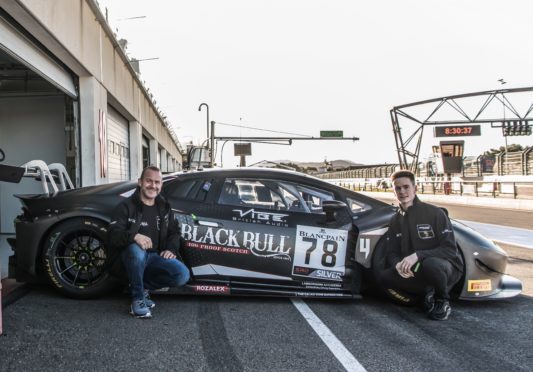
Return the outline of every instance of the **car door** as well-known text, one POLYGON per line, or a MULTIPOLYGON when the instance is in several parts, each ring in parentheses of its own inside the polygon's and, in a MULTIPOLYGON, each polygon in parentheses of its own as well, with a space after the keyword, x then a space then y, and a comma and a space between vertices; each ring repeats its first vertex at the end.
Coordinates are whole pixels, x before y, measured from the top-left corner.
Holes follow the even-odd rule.
POLYGON ((289 181, 265 178, 227 177, 221 184, 219 196, 216 201, 212 218, 202 222, 213 225, 185 231, 186 238, 190 238, 200 250, 216 252, 221 254, 210 254, 209 263, 213 271, 221 275, 258 280, 282 280, 298 283, 308 280, 316 280, 334 282, 342 282, 345 276, 349 236, 352 226, 348 211, 339 214, 340 218, 327 222, 322 209, 322 201, 335 199, 333 192, 289 181))
POLYGON ((213 189, 216 184, 216 178, 212 177, 208 173, 204 174, 195 174, 191 176, 181 176, 165 185, 163 193, 171 205, 175 216, 179 222, 182 236, 182 243, 180 249, 180 253, 185 263, 192 271, 193 276, 199 276, 198 268, 202 268, 209 263, 211 259, 207 253, 207 249, 201 249, 200 245, 205 243, 206 237, 211 235, 213 226, 217 226, 217 220, 214 201, 215 196, 213 189))

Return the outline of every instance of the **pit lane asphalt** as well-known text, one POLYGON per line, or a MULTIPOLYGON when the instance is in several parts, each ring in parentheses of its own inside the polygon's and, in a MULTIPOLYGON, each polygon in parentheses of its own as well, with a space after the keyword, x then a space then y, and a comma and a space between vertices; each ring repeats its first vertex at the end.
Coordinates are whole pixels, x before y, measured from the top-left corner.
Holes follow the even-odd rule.
MULTIPOLYGON (((163 295, 153 296, 157 303, 153 319, 145 320, 134 319, 127 314, 128 299, 122 294, 111 295, 97 300, 79 301, 65 298, 45 287, 33 287, 27 295, 4 309, 4 336, 0 336, 0 371, 79 371, 86 370, 109 371, 124 371, 134 369, 201 371, 343 371, 343 367, 309 326, 288 299, 173 296, 163 295)), ((531 336, 533 321, 533 297, 522 296, 497 302, 454 302, 451 320, 444 322, 431 321, 414 309, 394 305, 379 297, 367 296, 361 301, 337 301, 305 300, 313 311, 368 371, 426 370, 464 371, 530 370, 533 363, 533 343, 531 336)))

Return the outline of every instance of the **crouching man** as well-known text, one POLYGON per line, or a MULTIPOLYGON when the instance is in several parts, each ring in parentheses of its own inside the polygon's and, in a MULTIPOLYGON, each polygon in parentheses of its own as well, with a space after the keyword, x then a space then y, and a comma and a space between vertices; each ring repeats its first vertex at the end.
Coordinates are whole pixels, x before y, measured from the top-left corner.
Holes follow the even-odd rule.
POLYGON ((451 312, 449 292, 462 276, 463 265, 462 258, 457 247, 450 220, 442 209, 420 201, 416 195, 415 177, 413 173, 402 169, 391 176, 394 192, 399 202, 400 206, 397 214, 392 217, 387 235, 387 261, 391 267, 387 269, 382 273, 380 281, 383 288, 402 290, 409 293, 425 296, 423 304, 430 319, 437 320, 447 320, 451 312))
POLYGON ((180 238, 179 224, 174 218, 169 203, 160 194, 162 183, 162 176, 158 167, 150 166, 143 170, 138 182, 138 186, 133 195, 126 199, 115 208, 109 228, 109 238, 110 248, 118 251, 128 277, 132 300, 130 312, 135 318, 148 318, 152 316, 151 311, 156 305, 150 298, 148 290, 154 290, 166 287, 183 286, 189 279, 189 269, 176 257, 179 256, 180 238))

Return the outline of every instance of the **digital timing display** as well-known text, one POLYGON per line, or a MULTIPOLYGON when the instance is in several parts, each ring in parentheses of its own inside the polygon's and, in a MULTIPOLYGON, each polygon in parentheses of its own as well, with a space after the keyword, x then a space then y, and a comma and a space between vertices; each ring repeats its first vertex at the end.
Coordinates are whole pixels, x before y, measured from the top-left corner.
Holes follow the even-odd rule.
POLYGON ((470 136, 480 136, 481 134, 480 125, 462 125, 460 126, 440 126, 434 127, 434 137, 449 137, 470 136))

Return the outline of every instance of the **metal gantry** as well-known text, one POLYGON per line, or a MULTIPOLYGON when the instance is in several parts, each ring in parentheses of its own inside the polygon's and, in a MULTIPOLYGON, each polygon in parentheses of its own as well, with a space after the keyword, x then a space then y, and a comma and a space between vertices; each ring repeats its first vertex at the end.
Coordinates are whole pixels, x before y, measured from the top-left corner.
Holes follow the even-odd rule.
POLYGON ((504 89, 461 94, 426 100, 397 106, 391 109, 390 113, 397 150, 399 163, 402 169, 416 170, 425 126, 481 124, 489 125, 493 128, 500 128, 510 120, 516 120, 528 123, 533 121, 533 86, 524 88, 504 89), (526 98, 528 104, 524 110, 519 110, 512 101, 526 98), (408 122, 417 125, 409 134, 401 133, 408 131, 400 125, 408 122), (479 102, 472 102, 473 98, 479 102))

